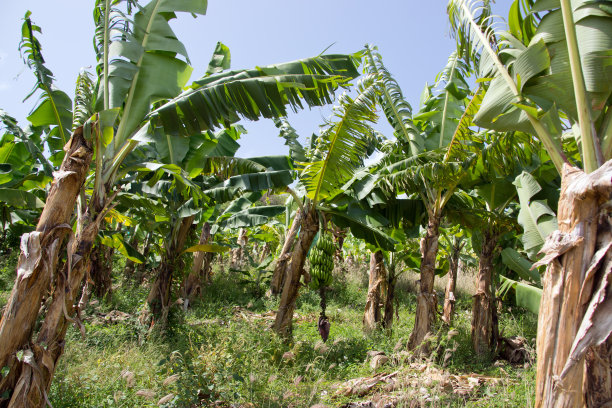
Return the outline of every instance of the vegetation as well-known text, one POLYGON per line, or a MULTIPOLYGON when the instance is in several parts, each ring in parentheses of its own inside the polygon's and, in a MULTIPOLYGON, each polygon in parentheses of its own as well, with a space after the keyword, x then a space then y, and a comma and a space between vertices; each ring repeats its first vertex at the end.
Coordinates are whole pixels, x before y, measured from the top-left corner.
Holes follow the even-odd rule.
POLYGON ((24 127, 0 109, 0 227, 2 233, 0 271, 0 407, 137 406, 193 407, 200 406, 527 406, 548 407, 607 406, 612 390, 612 333, 609 202, 612 191, 611 1, 514 1, 509 11, 507 31, 501 31, 487 1, 449 0, 448 13, 457 48, 421 96, 420 106, 414 112, 375 45, 348 55, 325 55, 253 69, 231 70, 230 48, 218 42, 205 75, 188 84, 192 68, 187 51, 168 23, 180 13, 206 14, 207 0, 97 0, 94 6, 96 70, 78 75, 74 99, 54 86, 30 12, 25 14, 19 51, 36 78, 33 93, 40 97, 24 127), (247 123, 237 124, 242 119, 273 119, 290 152, 288 156, 236 157, 247 123), (285 109, 334 103, 333 113, 305 145, 287 120, 285 109), (381 134, 374 125, 382 119, 392 127, 393 135, 381 134))

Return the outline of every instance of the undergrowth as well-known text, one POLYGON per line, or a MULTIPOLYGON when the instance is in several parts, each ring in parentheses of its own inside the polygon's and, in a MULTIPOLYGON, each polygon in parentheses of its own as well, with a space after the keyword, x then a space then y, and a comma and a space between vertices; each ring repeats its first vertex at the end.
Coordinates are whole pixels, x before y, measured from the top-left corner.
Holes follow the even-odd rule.
MULTIPOLYGON (((365 336, 361 324, 367 289, 360 273, 354 272, 336 279, 328 299, 327 312, 331 322, 330 336, 326 344, 321 343, 316 327, 319 311, 319 297, 312 291, 302 288, 294 319, 293 340, 285 344, 269 329, 273 321, 271 311, 278 307, 275 299, 255 296, 253 289, 237 283, 238 277, 234 274, 221 273, 217 270, 212 284, 204 288, 202 295, 185 314, 179 306, 172 308, 168 328, 164 333, 151 335, 139 323, 138 314, 147 297, 147 288, 123 284, 116 287, 111 297, 87 309, 85 324, 87 335, 83 338, 78 330, 71 328, 67 336, 67 344, 48 397, 54 407, 198 407, 202 406, 309 407, 317 403, 338 407, 360 397, 334 395, 340 384, 354 378, 371 376, 378 372, 401 372, 410 377, 414 360, 393 359, 375 372, 366 360, 368 351, 377 350, 391 356, 404 349, 412 328, 416 297, 408 290, 397 290, 399 319, 395 320, 391 335, 381 331, 365 336), (115 308, 129 314, 126 318, 113 324, 104 321, 104 315, 115 308)), ((499 362, 494 364, 490 357, 476 358, 471 350, 470 335, 470 296, 465 294, 460 297, 454 325, 456 349, 446 361, 445 371, 456 376, 477 374, 503 380, 491 385, 482 385, 467 397, 442 392, 437 396, 435 382, 427 389, 435 396, 422 403, 428 406, 459 406, 520 407, 532 405, 536 370, 499 362)), ((535 334, 536 317, 525 312, 513 309, 500 315, 500 329, 505 336, 520 335, 531 341, 535 334)), ((447 338, 448 328, 443 328, 434 340, 434 348, 447 338)), ((441 368, 442 358, 418 362, 441 368)))

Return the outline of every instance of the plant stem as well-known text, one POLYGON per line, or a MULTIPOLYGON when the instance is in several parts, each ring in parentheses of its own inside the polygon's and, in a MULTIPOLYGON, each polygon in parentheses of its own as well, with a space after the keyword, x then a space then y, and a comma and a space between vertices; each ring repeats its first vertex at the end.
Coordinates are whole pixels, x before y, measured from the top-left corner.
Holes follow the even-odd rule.
POLYGON ((572 79, 573 84, 583 149, 583 163, 585 172, 590 173, 602 165, 601 152, 596 149, 600 147, 596 139, 596 135, 592 127, 591 115, 581 63, 578 47, 577 39, 573 17, 573 13, 570 0, 561 0, 560 4, 562 13, 565 33, 567 42, 572 79))
POLYGON ((109 66, 108 60, 109 46, 109 25, 110 15, 109 10, 110 4, 110 0, 105 0, 104 21, 104 49, 103 54, 104 74, 104 110, 109 109, 109 66))

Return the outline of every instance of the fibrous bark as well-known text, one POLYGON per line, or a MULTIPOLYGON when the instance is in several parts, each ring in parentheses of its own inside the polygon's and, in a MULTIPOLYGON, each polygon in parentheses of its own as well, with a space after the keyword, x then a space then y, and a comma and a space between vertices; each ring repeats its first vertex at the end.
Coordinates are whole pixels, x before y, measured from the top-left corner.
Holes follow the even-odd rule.
MULTIPOLYGON (((83 128, 78 127, 65 147, 66 154, 59 170, 54 173, 54 179, 44 208, 35 231, 24 235, 21 242, 21 253, 17 269, 17 277, 0 322, 0 367, 9 367, 9 373, 0 380, 0 396, 9 390, 12 400, 20 396, 13 391, 18 383, 22 384, 20 377, 24 371, 30 370, 16 358, 17 351, 24 351, 24 356, 28 357, 27 362, 38 362, 31 357, 37 352, 36 358, 40 355, 39 351, 30 349, 32 335, 37 319, 43 297, 50 291, 52 283, 63 290, 64 277, 59 276, 57 268, 60 250, 64 237, 73 232, 69 222, 73 212, 75 203, 89 170, 93 152, 90 142, 83 137, 83 128)), ((38 391, 42 399, 49 387, 43 385, 38 391)), ((0 406, 6 406, 7 400, 0 402, 0 406)), ((15 401, 14 406, 20 406, 15 401)))
POLYGON ((77 323, 84 334, 84 329, 78 320, 73 319, 77 311, 75 304, 86 272, 89 267, 89 257, 94 242, 99 230, 104 214, 100 213, 93 219, 87 211, 79 215, 79 220, 76 237, 68 243, 68 259, 57 279, 45 317, 36 339, 25 352, 19 378, 16 383, 11 400, 8 406, 12 408, 43 407, 47 399, 47 394, 59 359, 64 350, 66 332, 71 323, 77 323))
POLYGON ((304 274, 304 267, 306 256, 319 227, 317 212, 314 208, 309 208, 301 222, 301 227, 299 239, 292 253, 289 265, 287 266, 285 280, 274 326, 274 329, 281 337, 288 338, 292 335, 292 320, 299 289, 301 276, 304 274))
POLYGON ((423 341, 431 330, 436 321, 437 298, 434 289, 435 269, 435 265, 438 248, 439 234, 439 227, 442 216, 436 215, 432 215, 429 219, 425 237, 421 239, 420 248, 422 254, 420 272, 420 284, 416 311, 414 328, 409 340, 408 349, 413 350, 420 346, 423 341))
POLYGON ((560 407, 605 406, 612 400, 611 367, 609 336, 612 331, 612 274, 610 224, 607 204, 612 192, 612 161, 608 161, 600 168, 589 174, 567 165, 563 168, 561 192, 558 208, 559 230, 549 236, 542 250, 547 268, 543 278, 543 291, 538 322, 537 354, 536 407, 560 407))
POLYGON ((283 246, 275 267, 271 282, 271 293, 275 295, 280 294, 283 289, 287 266, 291 257, 291 252, 294 245, 296 236, 302 221, 302 211, 298 209, 292 225, 287 235, 283 246))
POLYGON ((476 293, 473 297, 472 317, 471 328, 472 345, 476 354, 482 354, 492 351, 497 343, 496 335, 498 331, 496 327, 497 319, 494 319, 495 313, 495 304, 491 289, 492 281, 493 257, 495 248, 497 244, 497 238, 495 234, 486 230, 483 234, 482 249, 480 255, 478 275, 476 293))
POLYGON ((195 216, 190 216, 182 219, 174 227, 169 241, 166 245, 164 256, 158 270, 157 277, 151 288, 147 301, 150 310, 153 316, 153 320, 151 326, 158 324, 161 328, 165 327, 170 305, 172 281, 174 272, 178 265, 179 257, 186 241, 195 216))
POLYGON ((384 296, 386 293, 387 280, 386 271, 384 263, 382 251, 381 250, 371 253, 369 276, 369 287, 363 320, 364 332, 371 332, 381 325, 382 318, 381 307, 384 302, 384 296))

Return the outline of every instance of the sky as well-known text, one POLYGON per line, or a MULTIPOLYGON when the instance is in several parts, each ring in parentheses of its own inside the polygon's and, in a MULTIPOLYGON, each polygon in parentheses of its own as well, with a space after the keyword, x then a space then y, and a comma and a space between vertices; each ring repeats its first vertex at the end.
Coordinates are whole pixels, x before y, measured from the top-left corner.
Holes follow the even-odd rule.
MULTIPOLYGON (((178 37, 185 45, 194 68, 191 80, 199 79, 204 73, 217 41, 221 41, 231 49, 232 69, 249 68, 268 65, 317 55, 329 47, 327 52, 345 54, 357 52, 367 43, 378 46, 385 65, 398 82, 406 98, 416 112, 420 95, 426 83, 433 83, 436 75, 445 65, 449 55, 455 48, 455 41, 450 36, 445 0, 380 0, 375 2, 360 0, 260 0, 209 0, 207 15, 196 18, 183 12, 171 23, 178 37)), ((92 14, 93 0, 31 0, 7 1, 0 8, 0 108, 16 118, 23 127, 27 123, 25 119, 36 102, 35 98, 21 102, 34 85, 34 76, 23 63, 18 50, 24 13, 30 9, 33 22, 42 28, 42 34, 38 36, 47 67, 54 73, 57 87, 73 96, 76 77, 81 69, 96 66, 92 40, 94 29, 92 14)), ((239 157, 248 157, 275 154, 289 154, 271 120, 254 122, 242 120, 248 132, 240 141, 239 157)), ((290 122, 297 130, 304 142, 332 112, 329 107, 307 109, 289 117, 290 122)), ((493 11, 505 17, 511 0, 498 0, 493 11)), ((383 126, 380 130, 391 136, 392 130, 383 126)))

